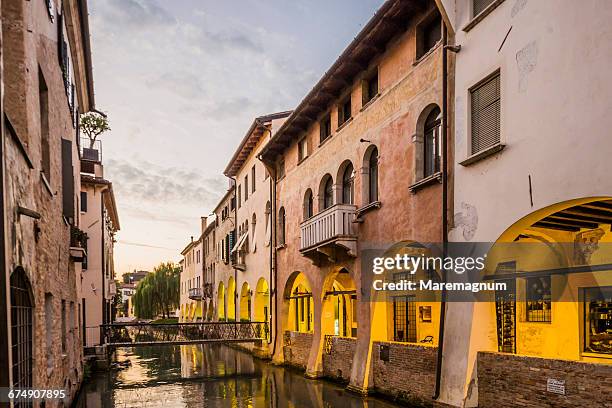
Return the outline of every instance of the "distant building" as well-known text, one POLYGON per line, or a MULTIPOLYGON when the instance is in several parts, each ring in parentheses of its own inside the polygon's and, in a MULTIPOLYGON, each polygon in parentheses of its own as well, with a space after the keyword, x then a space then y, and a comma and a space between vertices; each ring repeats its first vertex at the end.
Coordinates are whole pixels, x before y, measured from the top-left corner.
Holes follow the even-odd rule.
POLYGON ((135 270, 133 272, 129 272, 123 273, 122 278, 123 283, 132 283, 136 285, 150 273, 149 271, 135 270))

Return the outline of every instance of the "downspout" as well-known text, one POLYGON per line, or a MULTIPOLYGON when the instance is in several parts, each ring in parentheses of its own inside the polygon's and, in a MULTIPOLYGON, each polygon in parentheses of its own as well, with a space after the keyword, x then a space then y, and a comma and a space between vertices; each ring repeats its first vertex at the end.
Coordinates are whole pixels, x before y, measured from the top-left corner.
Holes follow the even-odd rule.
MULTIPOLYGON (((238 238, 237 235, 237 227, 238 223, 237 216, 238 205, 237 188, 237 181, 235 177, 227 176, 233 181, 234 197, 235 204, 234 209, 234 226, 233 226, 236 242, 238 238)), ((237 274, 237 270, 234 266, 234 273, 235 291, 233 296, 234 310, 234 322, 237 323, 239 318, 237 315, 238 313, 237 307, 238 287, 237 274)), ((231 253, 229 262, 231 262, 231 253)), ((230 201, 230 208, 231 206, 231 199, 230 201)))
MULTIPOLYGON (((442 256, 445 257, 448 251, 448 221, 447 217, 448 205, 448 179, 447 170, 448 162, 447 157, 448 149, 447 145, 448 133, 448 76, 447 72, 448 64, 447 38, 448 34, 446 25, 443 21, 442 28, 442 127, 442 225, 442 256)), ((440 323, 439 321, 438 347, 436 367, 435 389, 432 397, 435 401, 440 397, 444 336, 447 291, 444 287, 441 294, 440 323)), ((442 281, 446 282, 446 270, 443 265, 441 270, 442 274, 442 281)))

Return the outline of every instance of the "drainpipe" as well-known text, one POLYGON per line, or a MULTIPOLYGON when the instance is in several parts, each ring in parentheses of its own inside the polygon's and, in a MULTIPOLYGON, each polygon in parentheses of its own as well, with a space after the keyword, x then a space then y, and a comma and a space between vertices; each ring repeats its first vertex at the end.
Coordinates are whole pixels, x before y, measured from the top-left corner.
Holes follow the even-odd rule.
MULTIPOLYGON (((233 225, 235 237, 237 242, 238 237, 237 236, 237 227, 238 223, 237 216, 238 205, 237 188, 237 178, 229 176, 227 177, 233 181, 234 197, 235 202, 234 215, 234 227, 233 225)), ((234 266, 234 269, 235 292, 233 296, 234 310, 234 322, 236 323, 238 322, 237 309, 238 284, 237 277, 237 270, 234 266)), ((230 256, 230 263, 231 261, 231 253, 230 256)), ((231 206, 231 199, 230 201, 230 208, 231 206)))
MULTIPOLYGON (((442 28, 442 113, 442 213, 442 244, 443 252, 442 256, 445 258, 448 250, 448 221, 447 217, 448 205, 448 177, 447 172, 448 162, 447 158, 448 120, 448 77, 447 73, 448 63, 448 53, 447 48, 448 34, 446 25, 443 21, 442 28)), ((436 368, 435 390, 432 399, 436 400, 439 398, 441 386, 441 376, 443 352, 446 305, 446 301, 447 293, 444 287, 441 294, 441 303, 438 341, 438 348, 436 368)), ((442 266, 442 280, 446 282, 446 270, 442 266)))

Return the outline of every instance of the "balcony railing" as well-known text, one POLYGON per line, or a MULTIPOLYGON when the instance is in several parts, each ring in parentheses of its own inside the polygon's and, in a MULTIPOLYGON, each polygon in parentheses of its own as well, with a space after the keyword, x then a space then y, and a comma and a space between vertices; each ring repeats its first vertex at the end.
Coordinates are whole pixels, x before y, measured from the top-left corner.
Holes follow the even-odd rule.
POLYGON ((84 138, 82 137, 80 141, 81 153, 81 159, 86 161, 101 162, 102 160, 102 145, 100 140, 96 140, 92 145, 89 138, 84 138))
POLYGON ((200 287, 197 287, 189 289, 189 293, 188 295, 189 299, 196 300, 201 300, 202 298, 202 288, 200 287))
POLYGON ((348 204, 337 204, 315 215, 309 219, 301 223, 301 234, 300 251, 304 253, 328 244, 338 244, 346 249, 354 255, 356 248, 356 239, 355 228, 353 222, 355 218, 356 206, 348 204))

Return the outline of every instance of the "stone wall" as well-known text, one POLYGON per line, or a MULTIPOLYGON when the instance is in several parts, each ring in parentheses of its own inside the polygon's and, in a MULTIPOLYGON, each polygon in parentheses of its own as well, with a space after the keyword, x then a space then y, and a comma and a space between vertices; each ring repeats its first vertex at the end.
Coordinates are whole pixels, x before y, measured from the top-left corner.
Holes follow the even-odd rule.
POLYGON ((322 360, 323 362, 323 376, 343 382, 348 382, 350 379, 354 355, 355 357, 355 352, 357 340, 354 338, 331 336, 325 342, 322 360))
POLYGON ((611 406, 612 396, 612 365, 563 360, 537 358, 490 352, 479 352, 477 360, 478 382, 478 397, 479 407, 513 407, 519 405, 523 407, 551 407, 555 406, 600 407, 611 406), (563 387, 559 387, 559 382, 556 383, 557 392, 561 392, 564 386, 564 395, 547 390, 549 379, 560 381, 564 381, 563 387))
POLYGON ((289 331, 284 332, 284 344, 283 349, 284 363, 288 365, 296 367, 305 370, 307 366, 308 360, 313 338, 312 333, 305 333, 289 331))
POLYGON ((375 391, 390 396, 408 401, 413 404, 419 406, 432 406, 431 398, 434 392, 437 355, 437 347, 415 344, 388 342, 374 342, 372 348, 373 384, 375 391))

